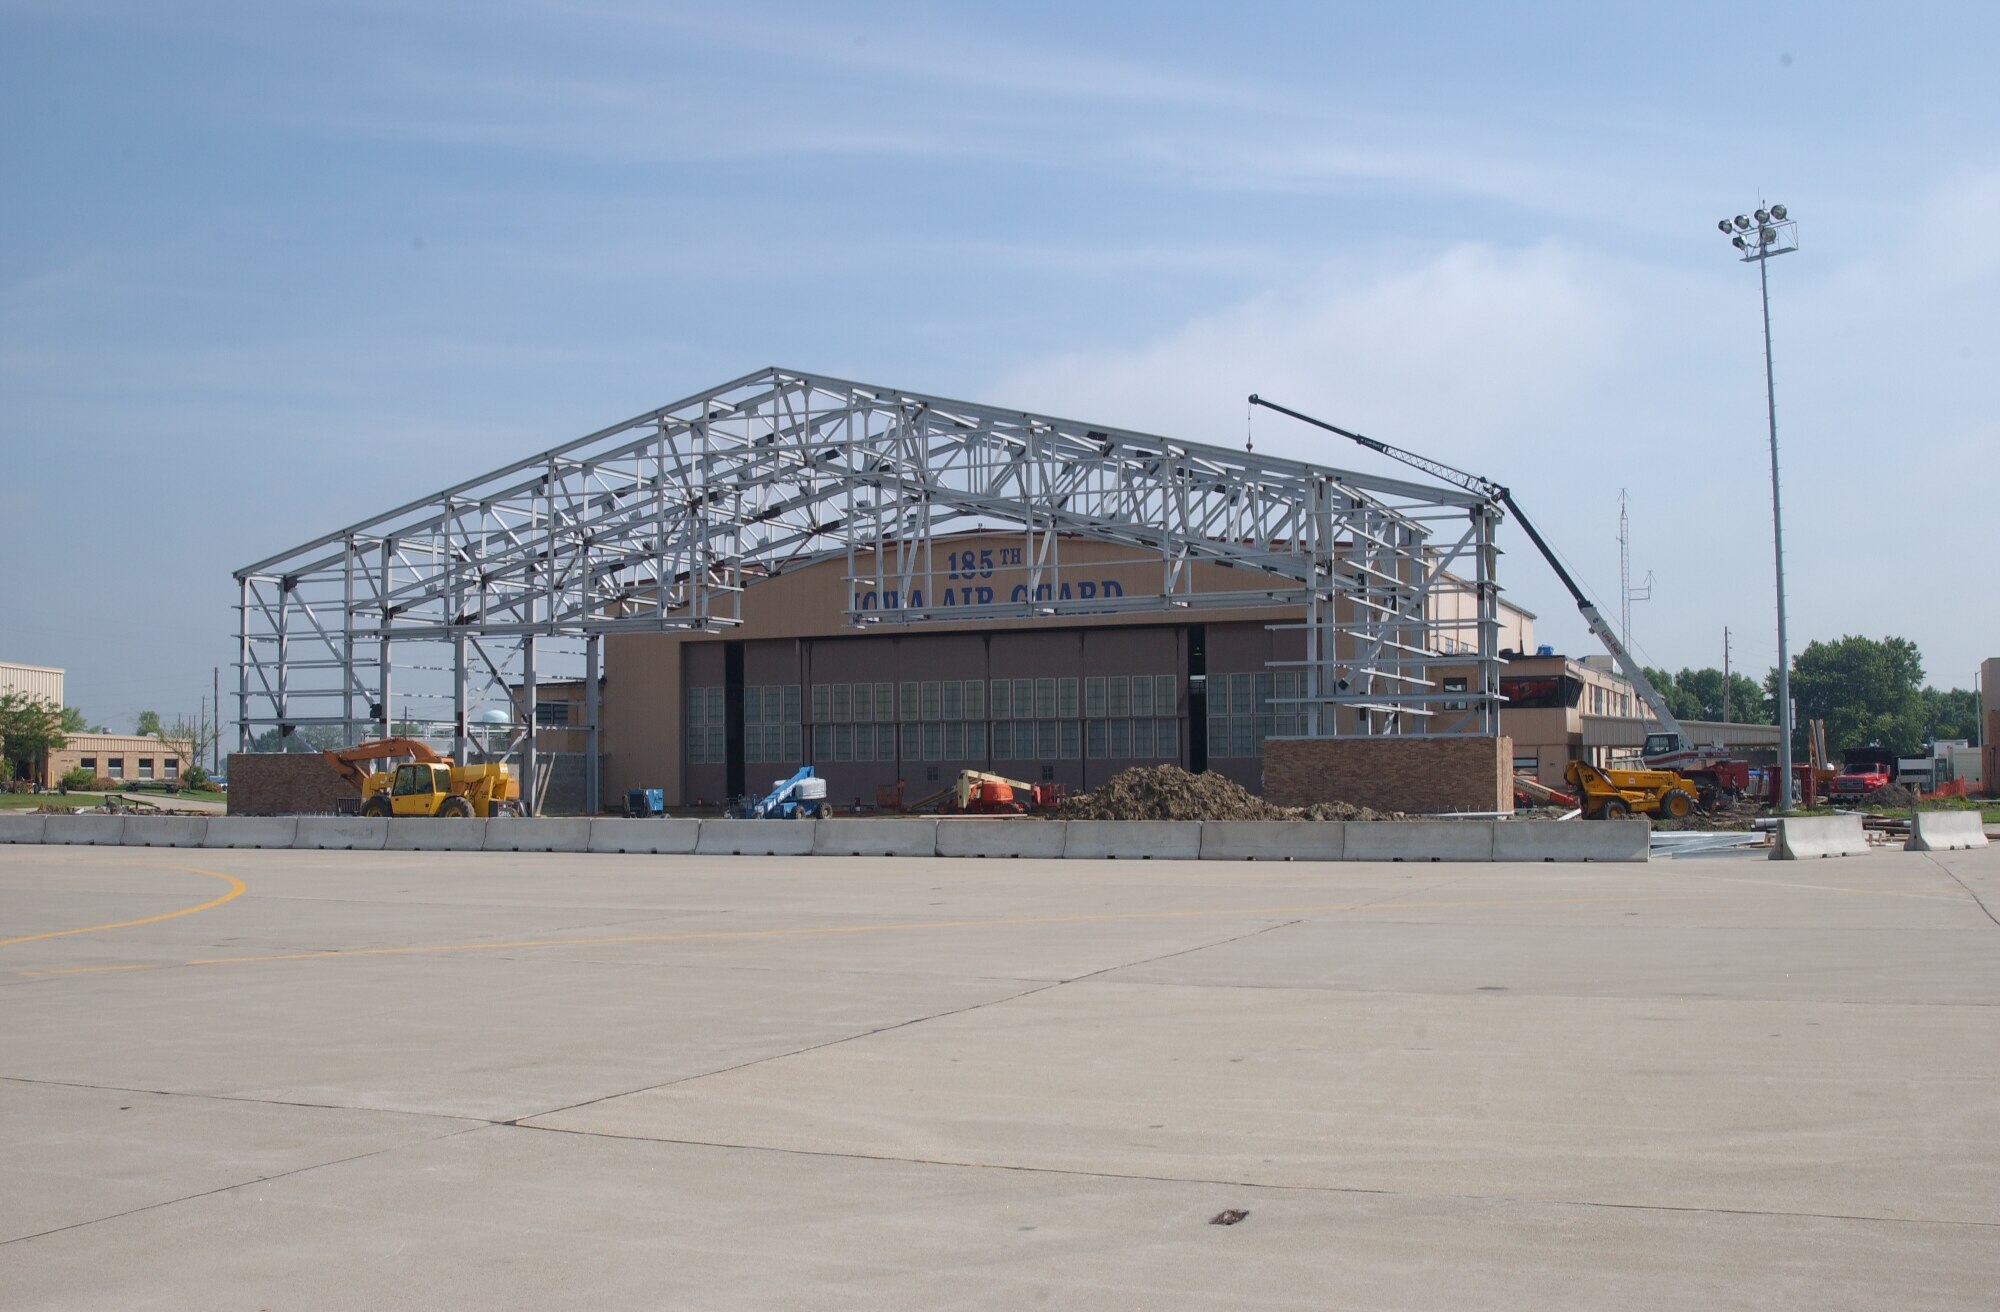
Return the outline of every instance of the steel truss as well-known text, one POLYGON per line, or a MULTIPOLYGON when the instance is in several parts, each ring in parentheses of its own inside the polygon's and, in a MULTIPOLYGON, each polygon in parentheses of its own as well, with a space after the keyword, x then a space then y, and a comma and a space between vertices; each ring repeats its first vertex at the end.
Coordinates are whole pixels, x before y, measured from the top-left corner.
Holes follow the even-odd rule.
POLYGON ((560 638, 583 641, 590 764, 597 760, 595 696, 602 634, 627 631, 722 630, 741 623, 743 591, 774 575, 844 555, 849 585, 847 623, 864 627, 1132 612, 1272 608, 1302 613, 1273 626, 1304 629, 1303 709, 1309 736, 1498 732, 1496 506, 1473 493, 774 368, 763 370, 548 450, 240 569, 239 716, 246 751, 257 729, 336 725, 346 741, 390 730, 395 669, 421 667, 409 653, 429 643, 450 683, 451 727, 460 754, 472 748, 467 716, 476 681, 498 688, 514 709, 507 740, 533 763, 537 643, 560 638), (943 535, 973 528, 1018 530, 1028 581, 1020 596, 944 605, 943 535), (1064 596, 1062 543, 1077 537, 1120 544, 1159 559, 1158 593, 1082 599, 1064 596), (1467 691, 1443 692, 1430 671, 1441 664, 1473 668, 1467 691), (1241 574, 1240 588, 1196 587, 1202 564, 1241 574), (890 592, 915 604, 888 609, 858 602, 890 592))

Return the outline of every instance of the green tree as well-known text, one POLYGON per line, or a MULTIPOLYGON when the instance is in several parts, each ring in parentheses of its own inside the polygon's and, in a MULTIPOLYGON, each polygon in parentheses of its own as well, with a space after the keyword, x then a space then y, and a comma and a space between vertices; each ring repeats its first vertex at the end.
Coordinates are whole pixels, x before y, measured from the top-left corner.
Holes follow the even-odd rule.
POLYGON ((13 776, 36 777, 48 752, 61 749, 66 743, 62 725, 62 708, 50 699, 10 690, 0 692, 0 751, 11 764, 13 776))
POLYGON ((1928 737, 1933 741, 1957 739, 1976 742, 1979 717, 1979 700, 1977 692, 1960 689, 1942 691, 1926 686, 1921 694, 1928 737))
MULTIPOLYGON (((1711 667, 1698 670, 1684 669, 1676 676, 1676 686, 1696 709, 1690 718, 1708 721, 1723 721, 1725 676, 1720 670, 1711 667)), ((1727 676, 1729 721, 1740 723, 1767 724, 1771 722, 1771 711, 1764 694, 1752 679, 1732 672, 1727 676)))
MULTIPOLYGON (((1877 640, 1850 635, 1833 642, 1813 641, 1793 659, 1790 689, 1797 707, 1794 752, 1804 753, 1806 723, 1813 719, 1826 720, 1828 750, 1837 756, 1851 747, 1878 744, 1906 755, 1917 753, 1925 739, 1925 704, 1921 689, 1923 676, 1921 655, 1915 644, 1896 636, 1877 640)), ((1775 699, 1776 671, 1766 681, 1767 692, 1775 699)))
POLYGON ((1642 666, 1646 677, 1654 686, 1666 703, 1670 712, 1678 719, 1701 719, 1699 702, 1680 686, 1676 678, 1665 670, 1642 666))

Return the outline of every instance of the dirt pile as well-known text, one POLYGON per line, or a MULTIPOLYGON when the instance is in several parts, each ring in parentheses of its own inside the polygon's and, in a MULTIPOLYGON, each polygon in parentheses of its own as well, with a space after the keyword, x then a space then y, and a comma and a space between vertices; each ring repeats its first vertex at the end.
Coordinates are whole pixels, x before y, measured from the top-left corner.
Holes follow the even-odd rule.
POLYGON ((1365 820, 1402 818, 1400 813, 1386 814, 1345 803, 1322 803, 1300 809, 1275 806, 1224 777, 1211 773, 1191 774, 1169 763, 1159 766, 1130 768, 1090 793, 1074 795, 1062 801, 1056 818, 1067 820, 1180 820, 1203 821, 1313 820, 1365 820))
POLYGON ((1917 794, 1905 786, 1892 783, 1877 789, 1861 798, 1858 805, 1864 809, 1877 810, 1889 809, 1908 810, 1919 801, 1917 794))

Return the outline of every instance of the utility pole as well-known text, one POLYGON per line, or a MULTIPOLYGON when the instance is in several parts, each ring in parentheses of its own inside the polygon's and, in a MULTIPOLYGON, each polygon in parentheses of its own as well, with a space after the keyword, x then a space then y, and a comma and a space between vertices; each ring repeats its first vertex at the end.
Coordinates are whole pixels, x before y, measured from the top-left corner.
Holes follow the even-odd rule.
POLYGON ((1730 631, 1726 625, 1723 633, 1724 643, 1724 653, 1722 699, 1722 719, 1725 724, 1730 722, 1731 714, 1731 666, 1730 631))
POLYGON ((220 747, 221 735, 219 666, 212 667, 214 700, 213 704, 218 723, 214 726, 213 743, 213 773, 218 775, 222 772, 220 747))

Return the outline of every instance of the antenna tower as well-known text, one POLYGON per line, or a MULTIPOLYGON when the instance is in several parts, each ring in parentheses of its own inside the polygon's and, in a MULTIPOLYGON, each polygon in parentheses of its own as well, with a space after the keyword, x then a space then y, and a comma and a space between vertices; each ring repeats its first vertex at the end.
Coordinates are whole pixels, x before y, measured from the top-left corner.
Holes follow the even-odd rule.
POLYGON ((1630 583, 1628 492, 1622 488, 1619 495, 1619 523, 1618 538, 1620 550, 1621 614, 1620 639, 1627 650, 1631 651, 1631 602, 1650 600, 1654 576, 1649 570, 1641 587, 1635 589, 1630 583))

